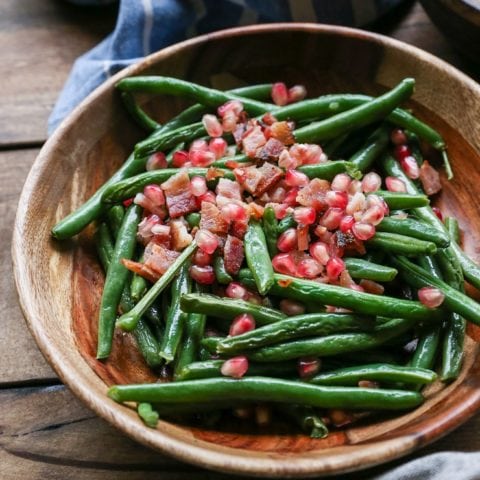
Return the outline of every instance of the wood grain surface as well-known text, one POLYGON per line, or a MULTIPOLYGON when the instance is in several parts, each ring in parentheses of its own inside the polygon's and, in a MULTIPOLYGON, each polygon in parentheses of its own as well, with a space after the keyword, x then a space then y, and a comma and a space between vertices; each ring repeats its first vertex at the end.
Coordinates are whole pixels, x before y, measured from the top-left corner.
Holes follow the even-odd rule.
MULTIPOLYGON (((0 322, 2 329, 0 344, 1 359, 0 368, 0 461, 4 480, 57 478, 66 479, 162 478, 223 479, 228 477, 187 466, 150 450, 125 437, 82 406, 65 387, 61 386, 37 349, 25 325, 18 306, 11 273, 10 243, 13 218, 22 184, 37 153, 35 149, 16 149, 20 146, 37 145, 46 139, 46 120, 75 57, 97 42, 110 30, 115 18, 114 9, 86 10, 71 6, 60 0, 5 0, 0 3, 0 63, 2 86, 0 93, 0 148, 10 150, 0 153, 0 211, 4 220, 0 236, 1 270, 0 322), (34 386, 39 383, 53 384, 49 387, 34 386), (16 384, 25 388, 12 388, 16 384)), ((374 30, 420 47, 450 62, 478 80, 480 75, 478 70, 465 62, 430 21, 419 4, 411 2, 374 26, 374 30)), ((444 450, 480 451, 480 440, 477 434, 480 422, 478 416, 444 439, 400 461, 355 475, 335 478, 369 478, 409 459, 444 450)))

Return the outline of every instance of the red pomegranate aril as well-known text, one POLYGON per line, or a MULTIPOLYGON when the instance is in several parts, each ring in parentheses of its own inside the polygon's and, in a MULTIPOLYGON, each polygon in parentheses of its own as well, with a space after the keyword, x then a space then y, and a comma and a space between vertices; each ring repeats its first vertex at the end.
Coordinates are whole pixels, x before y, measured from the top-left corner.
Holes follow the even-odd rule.
POLYGON ((144 189, 143 194, 156 206, 160 206, 165 204, 165 197, 163 191, 160 187, 160 186, 153 184, 149 185, 147 185, 144 189))
POLYGON ((403 145, 397 145, 394 150, 394 154, 397 160, 400 161, 409 156, 411 156, 411 152, 410 148, 406 145, 402 144, 403 145))
POLYGON ((336 257, 334 257, 329 260, 326 265, 326 270, 327 276, 331 279, 337 279, 345 268, 345 263, 340 258, 336 257))
POLYGON ((127 208, 133 203, 134 199, 133 197, 128 199, 127 199, 122 202, 123 206, 126 208, 127 208))
POLYGON ((146 163, 146 170, 149 171, 160 169, 167 168, 167 163, 165 154, 162 152, 156 152, 150 156, 146 163))
POLYGON ((222 365, 221 370, 222 375, 235 378, 240 378, 245 375, 248 369, 248 360, 246 356, 238 356, 229 359, 225 361, 222 365))
POLYGON ((417 293, 419 299, 422 304, 429 308, 435 308, 439 306, 444 302, 445 296, 443 292, 437 288, 431 287, 424 287, 419 289, 417 293))
POLYGON ((223 157, 226 153, 228 145, 226 141, 222 138, 214 138, 210 140, 208 148, 212 153, 214 153, 216 159, 219 159, 223 157))
POLYGON ((352 232, 356 239, 363 241, 365 241, 373 237, 375 234, 376 229, 373 225, 366 223, 359 222, 355 222, 352 228, 352 232))
POLYGON ((340 174, 337 174, 333 179, 331 185, 331 190, 346 192, 349 188, 352 181, 351 177, 348 175, 344 173, 340 174))
POLYGON ((174 152, 173 156, 172 157, 172 166, 176 168, 180 168, 184 166, 189 160, 189 153, 185 151, 181 150, 174 152))
POLYGON ((306 97, 307 93, 307 92, 306 88, 302 85, 295 85, 288 90, 288 103, 290 103, 297 102, 302 100, 306 97))
POLYGON ((214 283, 215 279, 216 279, 213 267, 209 266, 201 267, 197 265, 192 265, 189 270, 190 275, 193 280, 201 284, 208 285, 214 283))
POLYGON ((362 182, 359 180, 355 180, 352 180, 349 186, 348 191, 349 194, 353 195, 357 193, 361 193, 362 191, 362 182))
POLYGON ((382 295, 384 292, 384 286, 374 281, 366 279, 362 279, 359 284, 360 288, 361 286, 365 292, 373 294, 382 295))
POLYGON ((344 210, 341 208, 337 208, 329 207, 322 217, 320 221, 320 225, 325 226, 329 230, 334 230, 338 228, 342 219, 344 215, 344 210))
POLYGON ((204 202, 216 203, 216 195, 210 190, 209 189, 206 193, 198 197, 197 196, 197 200, 200 207, 201 205, 201 203, 204 202))
POLYGON ((354 217, 350 215, 346 215, 341 219, 339 227, 342 233, 346 233, 350 232, 355 222, 355 221, 354 217))
POLYGON ((298 241, 296 228, 289 228, 278 237, 277 244, 277 248, 282 252, 289 252, 295 250, 297 246, 297 241, 298 241))
POLYGON ((222 119, 227 113, 231 112, 235 114, 237 117, 243 110, 243 104, 238 100, 232 100, 228 101, 224 104, 218 107, 217 112, 218 114, 222 119))
POLYGON ((198 176, 194 176, 190 181, 191 185, 191 190, 193 195, 198 197, 204 195, 207 191, 208 190, 205 178, 203 177, 198 176))
POLYGON ((247 289, 244 286, 237 282, 232 282, 228 284, 228 285, 225 292, 227 296, 227 297, 231 298, 240 299, 244 299, 247 297, 248 293, 247 289))
POLYGON ((366 199, 364 194, 360 192, 356 192, 350 199, 345 211, 348 215, 352 215, 355 213, 364 209, 366 204, 366 199))
POLYGON ((291 207, 285 204, 276 204, 272 205, 275 212, 275 216, 277 220, 281 220, 286 217, 289 212, 290 210, 291 212, 291 207))
POLYGON ((371 173, 366 174, 362 180, 362 191, 365 193, 369 193, 374 192, 380 189, 382 182, 381 176, 374 172, 369 172, 371 173))
POLYGON ((306 174, 303 173, 299 171, 293 169, 289 169, 286 173, 285 178, 285 182, 288 186, 293 187, 300 187, 305 186, 309 183, 309 179, 306 174))
POLYGON ((314 357, 304 357, 298 359, 297 367, 300 378, 307 378, 311 377, 316 374, 320 371, 321 363, 321 359, 314 357))
POLYGON ((317 261, 312 258, 303 258, 297 265, 297 275, 307 279, 311 279, 315 278, 320 275, 323 269, 321 265, 317 261))
POLYGON ((202 118, 202 122, 205 129, 206 129, 207 133, 210 137, 219 137, 223 134, 223 130, 222 126, 216 116, 211 114, 205 114, 202 118))
POLYGON ((217 236, 208 230, 200 229, 197 233, 195 237, 199 249, 209 254, 213 254, 217 248, 219 243, 217 236))
POLYGON ((306 310, 305 306, 301 303, 290 299, 282 299, 279 304, 280 310, 284 313, 289 316, 294 316, 303 314, 306 310))
POLYGON ((255 321, 254 317, 250 314, 244 313, 234 318, 231 324, 229 331, 229 336, 237 336, 255 329, 255 321))
POLYGON ((206 167, 210 165, 214 162, 216 158, 214 153, 210 151, 198 150, 194 150, 189 152, 189 159, 194 167, 206 167))
POLYGON ((311 244, 309 250, 310 255, 322 265, 326 265, 330 259, 329 249, 327 244, 322 242, 316 242, 311 244))
POLYGON ((208 151, 208 144, 206 140, 202 139, 196 139, 191 143, 189 148, 189 152, 196 151, 208 151))
POLYGON ((379 224, 383 220, 384 216, 384 210, 382 206, 374 205, 366 210, 363 214, 361 218, 361 222, 370 224, 375 226, 379 224))
POLYGON ((192 259, 193 263, 201 267, 204 267, 212 264, 213 259, 213 255, 207 253, 200 249, 197 249, 192 259))
POLYGON ((314 208, 310 207, 299 207, 294 210, 293 215, 294 220, 299 224, 304 225, 310 225, 314 223, 316 219, 316 212, 314 208))
POLYGON ((388 176, 390 177, 386 177, 385 182, 387 190, 393 192, 405 192, 407 191, 405 183, 400 179, 396 177, 388 176))
POLYGON ((433 212, 434 212, 438 219, 439 218, 443 223, 443 214, 439 208, 437 207, 432 207, 433 212))
POLYGON ((299 189, 298 187, 294 187, 290 189, 282 203, 283 203, 289 206, 294 207, 297 203, 296 199, 298 194, 299 189))
POLYGON ((274 256, 272 260, 272 265, 274 269, 277 273, 296 276, 296 265, 293 257, 291 253, 281 253, 274 256))
POLYGON ((325 196, 325 200, 328 206, 338 208, 345 209, 348 203, 349 199, 348 194, 343 191, 332 191, 327 192, 325 196))
POLYGON ((412 179, 418 179, 420 174, 420 169, 414 157, 412 156, 408 156, 404 158, 400 161, 402 168, 408 177, 412 179))
POLYGON ((272 88, 271 95, 273 101, 276 105, 281 106, 287 105, 289 101, 289 94, 286 84, 281 82, 273 84, 272 88))
POLYGON ((247 218, 247 214, 245 208, 242 206, 234 203, 230 203, 225 205, 221 208, 221 212, 222 216, 225 220, 229 222, 234 221, 245 221, 247 218))
POLYGON ((395 129, 391 132, 390 139, 393 144, 397 146, 401 145, 406 144, 408 140, 406 135, 402 129, 396 128, 398 129, 395 129))

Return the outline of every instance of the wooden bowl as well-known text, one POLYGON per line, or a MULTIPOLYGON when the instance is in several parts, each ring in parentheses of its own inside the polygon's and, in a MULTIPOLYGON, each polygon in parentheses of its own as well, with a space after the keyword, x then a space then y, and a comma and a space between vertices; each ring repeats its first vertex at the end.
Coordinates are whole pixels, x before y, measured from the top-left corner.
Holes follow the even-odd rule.
MULTIPOLYGON (((116 75, 90 95, 61 126, 42 149, 27 179, 20 201, 13 239, 13 255, 20 302, 30 328, 42 352, 61 378, 82 401, 99 415, 131 437, 148 446, 196 465, 223 471, 264 476, 299 477, 338 473, 361 469, 400 457, 444 435, 472 416, 480 406, 480 365, 477 346, 470 338, 467 342, 464 367, 459 380, 448 386, 436 385, 428 390, 426 403, 416 410, 393 417, 373 417, 366 422, 331 434, 326 440, 315 440, 302 435, 262 430, 243 433, 186 427, 161 421, 157 429, 146 428, 131 408, 114 403, 106 397, 107 385, 115 382, 146 381, 154 378, 139 358, 128 349, 132 341, 129 335, 117 333, 113 353, 108 363, 95 361, 96 317, 103 278, 91 247, 89 230, 71 241, 59 242, 52 240, 49 231, 54 224, 79 205, 104 181, 127 156, 140 134, 123 109, 113 85, 120 79, 135 74, 162 74, 227 88, 235 84, 280 80, 305 83, 311 95, 330 92, 360 92, 378 94, 408 75, 417 78, 417 88, 410 105, 420 117, 442 132, 447 141, 456 176, 454 181, 445 185, 440 203, 445 212, 455 215, 466 233, 466 249, 476 258, 475 246, 480 243, 480 211, 476 208, 480 170, 480 86, 447 64, 418 49, 378 35, 346 28, 306 24, 278 24, 235 29, 204 36, 164 49, 116 75)), ((175 99, 163 98, 146 104, 163 121, 179 111, 183 104, 175 99)), ((471 329, 470 336, 478 335, 476 329, 471 329)))

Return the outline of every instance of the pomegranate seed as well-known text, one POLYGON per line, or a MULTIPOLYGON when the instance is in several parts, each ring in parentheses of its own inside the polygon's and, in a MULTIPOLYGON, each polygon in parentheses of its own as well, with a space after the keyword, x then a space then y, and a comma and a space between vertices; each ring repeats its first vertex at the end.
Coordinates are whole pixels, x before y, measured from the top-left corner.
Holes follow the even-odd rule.
POLYGON ((327 244, 321 242, 317 242, 310 245, 309 251, 310 255, 322 265, 326 265, 330 259, 329 250, 327 244))
POLYGON ((190 275, 193 280, 201 284, 210 284, 214 283, 215 279, 216 279, 213 267, 209 266, 201 267, 196 265, 192 265, 189 270, 190 275))
POLYGON ((148 243, 151 239, 153 235, 152 229, 161 222, 161 221, 158 215, 153 214, 143 218, 143 220, 139 223, 138 227, 137 234, 138 239, 144 243, 148 243))
POLYGON ((367 196, 366 206, 367 208, 368 209, 375 206, 381 208, 385 216, 389 214, 389 208, 387 204, 383 198, 375 194, 371 194, 367 196))
POLYGON ((226 141, 222 138, 214 138, 210 140, 208 148, 211 152, 215 154, 215 158, 218 159, 222 158, 226 153, 228 145, 226 141))
POLYGON ((366 203, 366 199, 364 194, 360 192, 356 192, 350 199, 350 200, 345 210, 348 215, 352 215, 356 212, 358 211, 362 211, 365 207, 366 203))
POLYGON ((444 302, 445 296, 443 292, 437 288, 431 287, 424 287, 419 289, 417 293, 420 302, 429 308, 435 308, 439 306, 444 302))
POLYGON ((345 192, 348 190, 352 180, 347 174, 343 173, 341 174, 337 174, 333 179, 331 185, 331 189, 335 191, 340 191, 345 192))
POLYGON ((347 215, 345 216, 344 216, 340 222, 339 229, 340 227, 341 232, 346 233, 350 232, 355 222, 355 220, 353 216, 347 215))
POLYGON ((408 140, 406 135, 402 129, 397 128, 392 131, 390 137, 392 143, 397 146, 401 145, 406 144, 408 140))
POLYGON ((189 152, 196 151, 208 151, 208 144, 206 140, 202 139, 195 139, 190 145, 189 152))
POLYGON ((404 159, 406 157, 411 156, 411 152, 410 148, 406 145, 402 144, 403 145, 397 145, 394 150, 394 154, 397 160, 400 161, 404 159))
POLYGON ((227 297, 232 298, 241 299, 245 299, 247 296, 248 292, 246 288, 244 286, 237 282, 232 282, 228 284, 228 285, 225 292, 227 296, 227 297))
POLYGON ((248 368, 248 360, 246 356, 238 356, 227 360, 222 364, 221 371, 222 375, 235 378, 241 378, 247 372, 248 368))
POLYGON ((320 221, 320 225, 325 226, 329 230, 333 230, 338 228, 342 219, 344 215, 344 210, 340 208, 329 207, 322 217, 320 221))
POLYGON ((299 165, 310 164, 316 164, 325 162, 327 159, 322 150, 320 146, 315 144, 295 144, 290 148, 289 152, 292 157, 295 158, 299 165))
POLYGON ((276 105, 281 106, 287 105, 289 98, 289 93, 287 88, 285 84, 281 82, 273 84, 272 88, 271 95, 273 101, 276 105))
POLYGON ((229 331, 229 336, 237 336, 255 329, 255 322, 254 317, 250 314, 244 313, 234 318, 231 324, 229 331))
POLYGON ((310 225, 314 223, 316 219, 316 212, 314 208, 310 207, 299 207, 294 210, 293 217, 295 221, 299 224, 304 225, 310 225))
POLYGON ((384 216, 384 212, 383 207, 377 206, 379 205, 374 205, 366 210, 363 214, 361 218, 361 222, 369 224, 376 226, 383 220, 384 216))
POLYGON ((193 195, 198 197, 204 195, 207 191, 208 190, 205 178, 203 177, 198 176, 194 176, 190 181, 191 185, 191 191, 193 195))
POLYGON ((297 203, 296 199, 299 191, 298 187, 294 187, 290 189, 282 203, 292 207, 297 203))
POLYGON ((146 163, 146 170, 148 171, 160 169, 167 168, 168 164, 167 163, 165 154, 162 152, 159 152, 152 154, 149 158, 146 163))
POLYGON ((312 279, 320 275, 323 269, 321 265, 317 261, 312 258, 305 258, 298 263, 297 268, 297 274, 302 277, 309 279, 312 279))
POLYGON ((228 113, 232 113, 236 116, 240 115, 240 114, 243 110, 243 105, 240 101, 236 100, 231 100, 229 101, 228 101, 224 104, 219 107, 218 107, 217 111, 218 115, 222 118, 228 113))
POLYGON ((289 252, 296 249, 298 240, 297 235, 297 230, 294 228, 289 228, 284 232, 280 235, 277 241, 277 248, 282 252, 289 252))
POLYGON ((221 212, 222 216, 225 220, 229 222, 234 221, 239 221, 241 222, 247 220, 247 214, 245 209, 243 206, 233 203, 228 203, 221 208, 221 212))
POLYGON ((412 179, 418 179, 420 175, 420 169, 414 157, 412 156, 408 156, 404 158, 403 158, 400 163, 407 176, 412 179))
POLYGON ((289 169, 286 173, 285 178, 285 182, 288 186, 293 187, 302 187, 308 185, 309 181, 309 180, 308 176, 303 173, 293 169, 289 169))
MULTIPOLYGON (((151 230, 152 234, 166 237, 170 235, 170 230, 171 230, 170 226, 157 223, 151 227, 151 230)), ((157 217, 158 218, 155 214, 153 217, 157 217)))
POLYGON ((189 152, 189 159, 194 167, 206 167, 210 165, 214 162, 216 158, 214 153, 210 151, 198 150, 194 150, 189 152))
POLYGON ((345 268, 345 263, 341 259, 337 257, 333 257, 327 262, 326 266, 326 270, 327 276, 331 279, 337 279, 342 272, 346 267, 345 268))
POLYGON ((367 174, 363 177, 362 184, 362 190, 365 194, 366 193, 374 192, 380 189, 382 181, 381 177, 376 173, 375 172, 371 172, 367 174))
POLYGON ((270 424, 271 420, 271 410, 268 406, 264 405, 257 405, 254 410, 255 414, 255 420, 256 424, 260 427, 264 427, 270 424))
POLYGON ((352 180, 349 186, 348 191, 349 194, 353 195, 356 193, 362 192, 362 182, 358 180, 352 180))
POLYGON ((216 196, 212 191, 208 190, 206 193, 198 197, 197 196, 197 200, 200 207, 201 205, 201 203, 204 202, 216 203, 216 196))
POLYGON ((383 285, 380 284, 371 280, 363 279, 362 279, 359 284, 360 288, 361 286, 365 292, 373 294, 381 295, 384 293, 384 289, 383 285))
POLYGON ((371 238, 375 235, 375 231, 376 231, 374 226, 370 224, 360 222, 356 222, 352 228, 352 232, 356 239, 363 241, 365 241, 371 238))
POLYGON ((133 197, 128 199, 127 199, 122 202, 123 206, 126 208, 127 208, 133 203, 134 199, 133 197))
POLYGON ((163 192, 159 185, 152 184, 151 185, 147 185, 144 189, 143 193, 154 205, 159 206, 164 205, 165 203, 165 197, 163 192))
POLYGON ((293 316, 300 315, 304 313, 305 313, 305 306, 301 303, 288 299, 282 299, 279 305, 282 312, 289 316, 293 316))
POLYGON ((295 85, 288 90, 288 103, 290 103, 297 102, 302 100, 306 97, 307 93, 307 92, 306 88, 302 85, 295 85))
POLYGON ((319 358, 311 357, 304 357, 298 359, 297 367, 300 378, 307 378, 311 377, 319 372, 321 365, 321 361, 319 358))
POLYGON ((347 193, 343 191, 332 191, 327 192, 325 196, 325 200, 328 206, 338 208, 345 209, 348 203, 349 198, 347 193))
POLYGON ((176 168, 182 168, 185 164, 185 163, 189 161, 189 156, 188 152, 181 150, 174 152, 172 159, 172 166, 176 168))
POLYGON ((274 256, 272 260, 272 265, 275 271, 282 274, 291 275, 296 275, 296 266, 295 262, 291 253, 282 253, 274 256))
POLYGON ((387 190, 394 192, 405 192, 407 191, 405 183, 400 179, 396 177, 394 177, 388 176, 390 177, 386 177, 385 182, 387 190))
POLYGON ((219 137, 223 134, 223 130, 222 126, 216 116, 211 114, 205 114, 202 118, 202 122, 205 129, 210 137, 219 137))
POLYGON ((443 215, 441 211, 438 207, 432 207, 432 209, 436 216, 443 222, 443 215))
POLYGON ((292 208, 287 205, 283 204, 274 204, 273 207, 275 212, 275 216, 277 220, 281 220, 286 217, 289 212, 292 208))
POLYGON ((197 249, 197 250, 194 255, 192 260, 195 265, 202 267, 204 267, 212 264, 213 259, 212 255, 205 252, 203 250, 197 249))
POLYGON ((217 248, 219 243, 217 236, 208 230, 200 229, 197 233, 195 238, 198 244, 198 248, 209 254, 213 254, 217 248))

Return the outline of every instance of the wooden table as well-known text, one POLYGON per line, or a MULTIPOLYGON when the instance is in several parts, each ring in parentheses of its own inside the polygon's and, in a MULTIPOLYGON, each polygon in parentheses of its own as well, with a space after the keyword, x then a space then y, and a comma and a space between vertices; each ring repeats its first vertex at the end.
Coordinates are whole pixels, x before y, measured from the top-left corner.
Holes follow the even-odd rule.
MULTIPOLYGON (((182 478, 198 479, 227 478, 222 475, 192 467, 149 450, 127 438, 97 417, 75 399, 68 389, 64 387, 42 357, 28 331, 18 305, 13 281, 10 254, 11 233, 18 199, 25 178, 46 136, 47 118, 75 58, 101 40, 113 27, 116 13, 115 6, 97 10, 75 7, 58 0, 1 0, 0 5, 0 210, 4 225, 0 234, 1 335, 0 340, 0 477, 5 480, 22 479, 123 479, 160 478, 164 480, 182 478)), ((466 65, 430 21, 419 4, 410 2, 372 29, 423 48, 446 60, 480 80, 480 75, 466 65)), ((406 460, 445 450, 480 451, 480 415, 446 438, 408 458, 354 476, 348 475, 341 478, 368 478, 406 460)))

